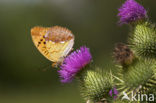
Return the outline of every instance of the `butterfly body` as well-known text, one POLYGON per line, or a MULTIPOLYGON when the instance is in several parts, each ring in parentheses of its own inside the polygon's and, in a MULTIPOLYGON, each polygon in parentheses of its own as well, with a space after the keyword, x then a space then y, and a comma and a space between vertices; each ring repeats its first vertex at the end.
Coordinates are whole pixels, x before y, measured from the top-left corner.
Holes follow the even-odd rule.
POLYGON ((35 27, 31 29, 31 33, 33 41, 35 45, 41 53, 42 54, 49 60, 51 61, 55 64, 63 63, 62 62, 63 60, 69 53, 71 51, 74 44, 74 36, 71 32, 71 31, 65 28, 59 26, 55 26, 53 27, 46 27, 48 28, 40 27, 35 27))

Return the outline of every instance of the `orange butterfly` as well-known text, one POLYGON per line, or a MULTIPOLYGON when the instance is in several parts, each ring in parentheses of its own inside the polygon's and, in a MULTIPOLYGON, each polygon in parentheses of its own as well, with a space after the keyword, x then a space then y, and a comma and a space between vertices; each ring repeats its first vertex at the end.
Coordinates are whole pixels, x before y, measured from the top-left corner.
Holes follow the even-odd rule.
POLYGON ((37 27, 39 26, 32 28, 31 30, 31 34, 33 41, 35 45, 42 54, 48 59, 53 62, 52 66, 56 66, 61 63, 63 62, 65 56, 66 57, 72 49, 74 44, 74 36, 71 31, 66 28, 58 26, 50 27, 37 27))

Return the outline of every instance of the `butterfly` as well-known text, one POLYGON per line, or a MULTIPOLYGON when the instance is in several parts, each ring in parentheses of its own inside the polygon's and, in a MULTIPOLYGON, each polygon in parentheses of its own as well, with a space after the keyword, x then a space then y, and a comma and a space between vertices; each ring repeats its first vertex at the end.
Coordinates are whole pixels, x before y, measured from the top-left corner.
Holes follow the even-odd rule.
POLYGON ((69 54, 73 47, 74 43, 74 36, 70 30, 66 28, 58 26, 48 27, 44 27, 36 26, 31 29, 31 33, 32 39, 34 43, 37 48, 41 53, 42 54, 49 60, 53 62, 52 66, 55 67, 56 65, 56 67, 63 62, 64 58, 69 54))

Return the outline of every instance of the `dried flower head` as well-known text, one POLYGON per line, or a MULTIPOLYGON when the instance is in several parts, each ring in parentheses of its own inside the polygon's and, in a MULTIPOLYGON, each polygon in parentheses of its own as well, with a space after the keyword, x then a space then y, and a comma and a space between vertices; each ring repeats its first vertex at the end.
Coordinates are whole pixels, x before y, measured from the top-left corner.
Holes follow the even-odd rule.
POLYGON ((83 68, 88 64, 91 62, 92 58, 91 54, 89 50, 90 49, 84 46, 83 46, 81 47, 80 48, 80 49, 75 51, 65 58, 65 59, 62 65, 61 66, 61 70, 58 71, 62 80, 61 81, 62 83, 66 83, 71 82, 76 74, 83 68))
POLYGON ((129 64, 131 64, 134 58, 134 54, 133 53, 128 46, 122 43, 119 43, 115 45, 115 49, 114 50, 113 55, 116 61, 122 65, 129 64))
POLYGON ((147 18, 147 12, 143 6, 138 3, 134 0, 126 0, 126 1, 121 7, 120 9, 119 7, 119 12, 118 16, 120 17, 120 23, 123 24, 128 24, 128 23, 137 21, 141 19, 147 18))

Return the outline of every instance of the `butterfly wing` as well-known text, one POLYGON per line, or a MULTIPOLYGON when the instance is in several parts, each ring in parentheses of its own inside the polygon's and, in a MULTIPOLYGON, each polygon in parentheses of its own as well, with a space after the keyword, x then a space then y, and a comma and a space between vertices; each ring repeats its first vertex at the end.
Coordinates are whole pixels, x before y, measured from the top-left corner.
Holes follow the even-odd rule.
POLYGON ((48 28, 39 27, 35 27, 31 29, 31 33, 32 39, 34 43, 37 48, 41 53, 43 55, 48 59, 50 60, 50 58, 49 53, 45 44, 46 44, 45 37, 46 31, 47 33, 48 28))
POLYGON ((67 56, 72 49, 72 48, 74 44, 74 37, 70 30, 67 29, 62 27, 57 26, 53 26, 55 27, 50 28, 47 32, 45 36, 46 42, 46 46, 48 49, 48 51, 50 55, 50 57, 53 62, 62 62, 64 58, 65 57, 67 56))
POLYGON ((67 29, 62 27, 56 26, 50 28, 36 27, 32 28, 31 31, 32 38, 35 45, 38 49, 45 57, 51 61, 56 63, 61 62, 63 61, 64 57, 66 57, 70 51, 71 51, 74 44, 74 37, 70 30, 67 29))

